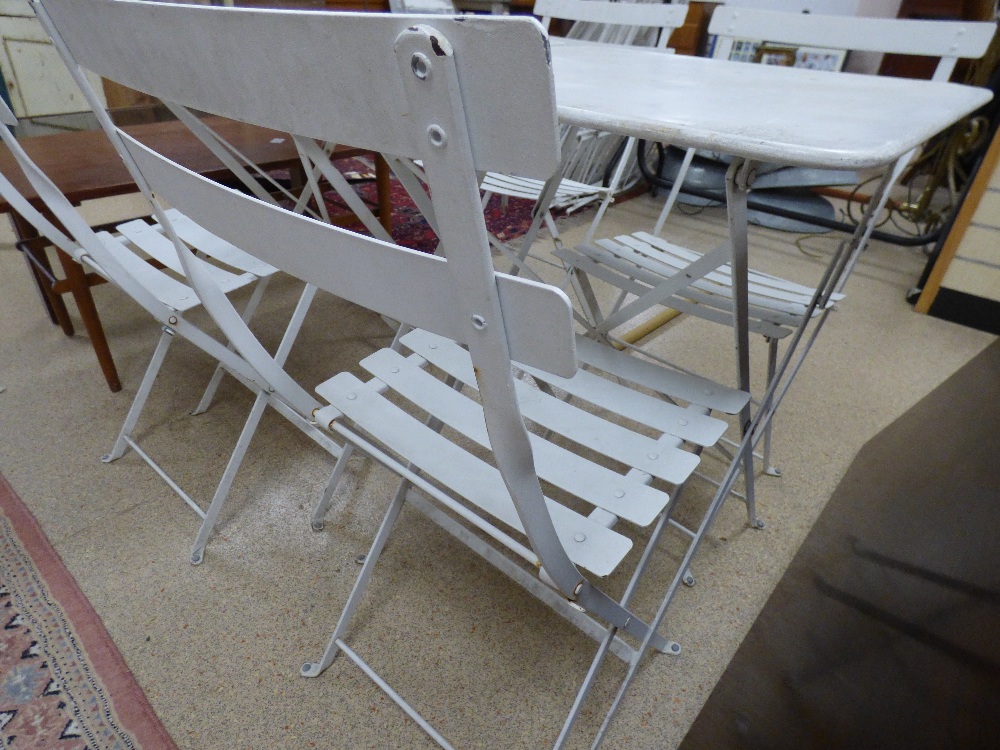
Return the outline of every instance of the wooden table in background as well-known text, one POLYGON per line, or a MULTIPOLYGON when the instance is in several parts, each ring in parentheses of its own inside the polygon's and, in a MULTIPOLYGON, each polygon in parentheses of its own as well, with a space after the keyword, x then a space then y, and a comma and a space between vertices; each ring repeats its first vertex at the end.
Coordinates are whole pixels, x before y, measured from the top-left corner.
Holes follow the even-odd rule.
MULTIPOLYGON (((22 139, 23 148, 72 203, 134 193, 139 190, 103 130, 69 132, 22 139)), ((108 385, 113 392, 121 390, 121 383, 89 288, 105 281, 95 273, 89 273, 64 252, 56 250, 64 275, 63 279, 56 277, 44 243, 21 243, 51 319, 69 336, 75 332, 61 295, 72 294, 108 385)), ((234 176, 180 121, 172 121, 139 124, 123 128, 131 136, 196 172, 212 179, 226 181, 234 176)), ((293 141, 285 134, 217 117, 207 117, 205 122, 251 161, 264 169, 302 169, 293 141)), ((24 177, 6 146, 0 145, 0 170, 35 207, 45 211, 37 194, 24 177)), ((391 232, 391 207, 388 166, 377 156, 378 214, 383 225, 391 232)), ((0 213, 10 213, 20 240, 36 239, 37 231, 0 199, 0 213)), ((338 159, 366 155, 371 152, 341 147, 334 152, 338 159)))

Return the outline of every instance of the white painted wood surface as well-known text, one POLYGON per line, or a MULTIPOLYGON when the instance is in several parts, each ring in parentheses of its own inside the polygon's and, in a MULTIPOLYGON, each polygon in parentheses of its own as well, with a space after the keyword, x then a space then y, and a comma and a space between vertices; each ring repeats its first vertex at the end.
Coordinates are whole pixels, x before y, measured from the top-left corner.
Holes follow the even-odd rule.
POLYGON ((602 49, 601 45, 553 38, 551 44, 559 118, 562 122, 689 147, 702 148, 759 160, 806 166, 854 169, 884 166, 991 99, 989 91, 954 84, 843 74, 667 55, 643 48, 602 49))
MULTIPOLYGON (((4 0, 0 5, 0 69, 6 82, 15 114, 19 117, 32 117, 86 111, 88 106, 82 94, 63 65, 37 20, 27 0, 4 0)), ((89 73, 89 80, 100 96, 104 96, 98 76, 89 73)))

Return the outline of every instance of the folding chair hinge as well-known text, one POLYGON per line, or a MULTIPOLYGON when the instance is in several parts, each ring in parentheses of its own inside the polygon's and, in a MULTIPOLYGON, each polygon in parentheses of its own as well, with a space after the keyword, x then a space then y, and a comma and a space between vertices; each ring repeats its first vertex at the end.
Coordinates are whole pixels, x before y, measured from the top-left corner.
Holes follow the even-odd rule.
POLYGON ((738 159, 731 164, 726 180, 732 183, 734 187, 742 191, 749 191, 757 175, 757 163, 749 160, 740 160, 738 159))

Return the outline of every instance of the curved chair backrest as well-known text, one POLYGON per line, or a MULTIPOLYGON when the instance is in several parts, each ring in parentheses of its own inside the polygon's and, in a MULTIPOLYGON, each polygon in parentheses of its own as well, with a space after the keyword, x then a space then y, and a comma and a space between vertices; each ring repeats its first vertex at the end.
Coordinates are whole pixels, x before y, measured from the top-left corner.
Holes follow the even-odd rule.
POLYGON ((996 23, 990 22, 913 20, 794 13, 723 6, 714 11, 708 32, 720 37, 715 49, 715 57, 728 59, 734 39, 762 40, 780 44, 791 44, 859 51, 941 57, 940 62, 933 76, 934 80, 948 80, 958 59, 982 57, 996 31, 996 23))
POLYGON ((660 3, 638 2, 610 2, 606 0, 536 0, 533 10, 534 14, 541 17, 543 25, 548 29, 553 18, 580 22, 602 24, 602 33, 593 41, 628 44, 632 42, 640 28, 647 27, 660 30, 657 46, 665 49, 671 32, 684 23, 688 10, 688 5, 668 5, 660 3))

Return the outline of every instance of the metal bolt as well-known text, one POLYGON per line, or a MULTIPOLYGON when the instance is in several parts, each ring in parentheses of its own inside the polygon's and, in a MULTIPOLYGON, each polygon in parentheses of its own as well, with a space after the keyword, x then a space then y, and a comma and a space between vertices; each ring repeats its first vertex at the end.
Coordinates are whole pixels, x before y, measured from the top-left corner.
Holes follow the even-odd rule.
POLYGON ((346 396, 347 400, 354 400, 358 397, 356 393, 350 393, 346 396))
POLYGON ((487 327, 487 323, 484 317, 478 314, 472 316, 471 320, 474 327, 479 330, 483 330, 487 327))
POLYGON ((439 346, 435 343, 430 343, 432 344, 428 344, 428 348, 432 350, 439 348, 437 347, 439 346))
POLYGON ((651 452, 647 454, 648 459, 653 460, 655 460, 659 458, 659 454, 655 452, 651 452))
POLYGON ((625 491, 620 489, 614 491, 614 497, 619 498, 621 498, 625 496, 625 491))
POLYGON ((424 54, 417 52, 411 58, 411 70, 418 79, 422 80, 426 80, 430 74, 431 66, 429 59, 424 54))
POLYGON ((586 535, 582 533, 578 533, 574 535, 574 540, 577 542, 581 543, 585 541, 586 541, 586 535))
POLYGON ((448 140, 445 131, 438 125, 430 125, 427 130, 429 139, 432 145, 439 148, 444 146, 448 140))
POLYGON ((682 418, 678 420, 678 425, 683 426, 687 426, 688 424, 688 420, 682 418))
POLYGON ((390 371, 392 374, 396 374, 400 372, 400 370, 398 367, 394 367, 390 369, 390 371))
POLYGON ((176 325, 178 322, 178 318, 175 316, 172 316, 168 317, 168 323, 171 325, 176 325))

